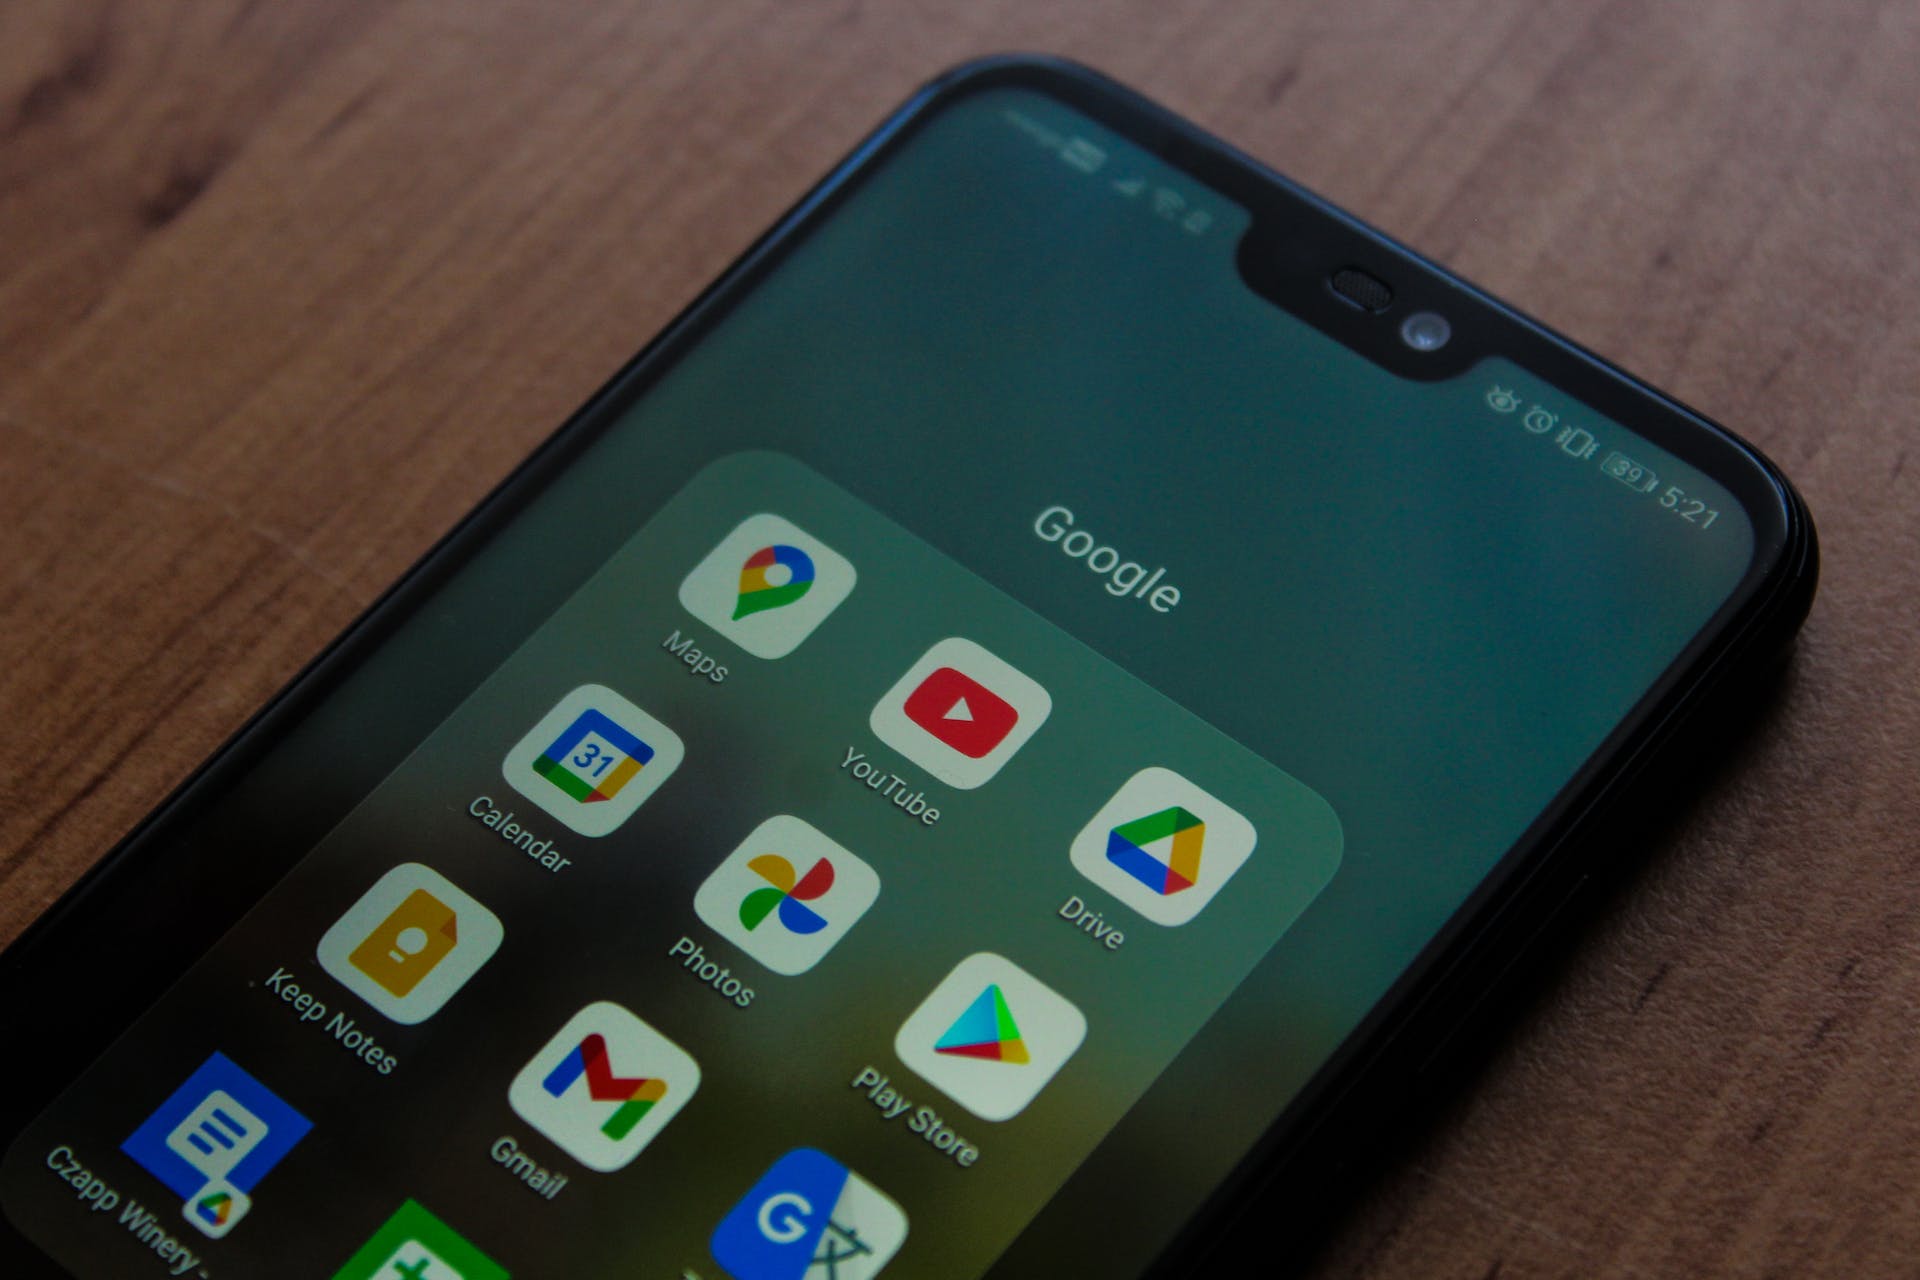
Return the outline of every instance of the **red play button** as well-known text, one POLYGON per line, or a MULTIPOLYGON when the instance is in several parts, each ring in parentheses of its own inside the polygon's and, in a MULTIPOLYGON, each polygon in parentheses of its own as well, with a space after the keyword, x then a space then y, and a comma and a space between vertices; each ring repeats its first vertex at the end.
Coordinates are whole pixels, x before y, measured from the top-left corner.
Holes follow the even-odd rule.
POLYGON ((1000 745, 1014 728, 1020 716, 1013 705, 976 680, 952 667, 940 667, 927 676, 906 699, 903 709, 909 719, 942 742, 971 759, 981 759, 1000 745))

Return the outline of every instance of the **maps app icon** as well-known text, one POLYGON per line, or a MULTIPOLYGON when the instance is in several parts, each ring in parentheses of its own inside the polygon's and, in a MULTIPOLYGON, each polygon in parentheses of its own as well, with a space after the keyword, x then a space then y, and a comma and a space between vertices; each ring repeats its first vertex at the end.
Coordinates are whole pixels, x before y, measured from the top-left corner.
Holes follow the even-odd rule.
POLYGON ((312 1127, 310 1122, 225 1056, 216 1051, 122 1144, 122 1151, 182 1198, 184 1217, 212 1239, 225 1236, 251 1208, 250 1191, 312 1127))
POLYGON ((801 1280, 821 1276, 842 1280, 865 1280, 878 1274, 906 1240, 907 1218, 896 1202, 832 1157, 814 1149, 800 1148, 784 1154, 722 1220, 711 1239, 712 1256, 737 1280, 801 1280))

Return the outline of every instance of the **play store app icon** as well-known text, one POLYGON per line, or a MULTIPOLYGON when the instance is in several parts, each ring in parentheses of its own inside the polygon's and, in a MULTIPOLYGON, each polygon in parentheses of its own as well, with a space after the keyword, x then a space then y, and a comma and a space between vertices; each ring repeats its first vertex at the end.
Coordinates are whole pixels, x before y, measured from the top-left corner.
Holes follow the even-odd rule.
POLYGON ((1024 1109, 1079 1048, 1086 1035, 1086 1018, 1071 1002, 1004 957, 982 951, 960 962, 902 1025, 895 1039, 895 1052, 905 1065, 984 1120, 1007 1120, 1024 1109))
POLYGON ((1022 1035, 999 985, 989 983, 935 1044, 936 1053, 1024 1064, 1032 1060, 1022 1035))

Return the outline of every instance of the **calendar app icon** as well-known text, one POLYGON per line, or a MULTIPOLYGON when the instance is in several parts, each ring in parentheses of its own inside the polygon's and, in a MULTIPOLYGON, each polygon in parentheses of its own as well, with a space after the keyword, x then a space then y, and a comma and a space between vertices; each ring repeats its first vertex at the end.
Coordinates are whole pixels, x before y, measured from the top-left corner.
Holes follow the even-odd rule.
POLYGON ((589 683, 570 692, 520 740, 503 762, 505 778, 520 794, 583 836, 602 837, 622 825, 669 777, 684 757, 684 746, 674 731, 608 687, 589 683))

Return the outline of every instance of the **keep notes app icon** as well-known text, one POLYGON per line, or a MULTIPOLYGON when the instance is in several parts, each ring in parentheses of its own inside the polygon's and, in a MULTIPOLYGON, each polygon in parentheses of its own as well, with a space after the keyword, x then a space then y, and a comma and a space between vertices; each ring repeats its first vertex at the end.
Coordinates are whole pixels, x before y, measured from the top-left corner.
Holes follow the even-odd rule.
POLYGON ((857 577, 853 564, 824 543, 778 515, 763 513, 751 516, 729 533, 688 575, 679 589, 680 602, 692 615, 756 657, 776 660, 794 651, 851 593, 857 577))
POLYGON ((388 871, 325 933, 317 947, 317 958, 328 973, 391 1020, 411 1026, 432 1016, 491 958, 503 939, 503 926, 493 913, 433 869, 411 862, 388 871))

